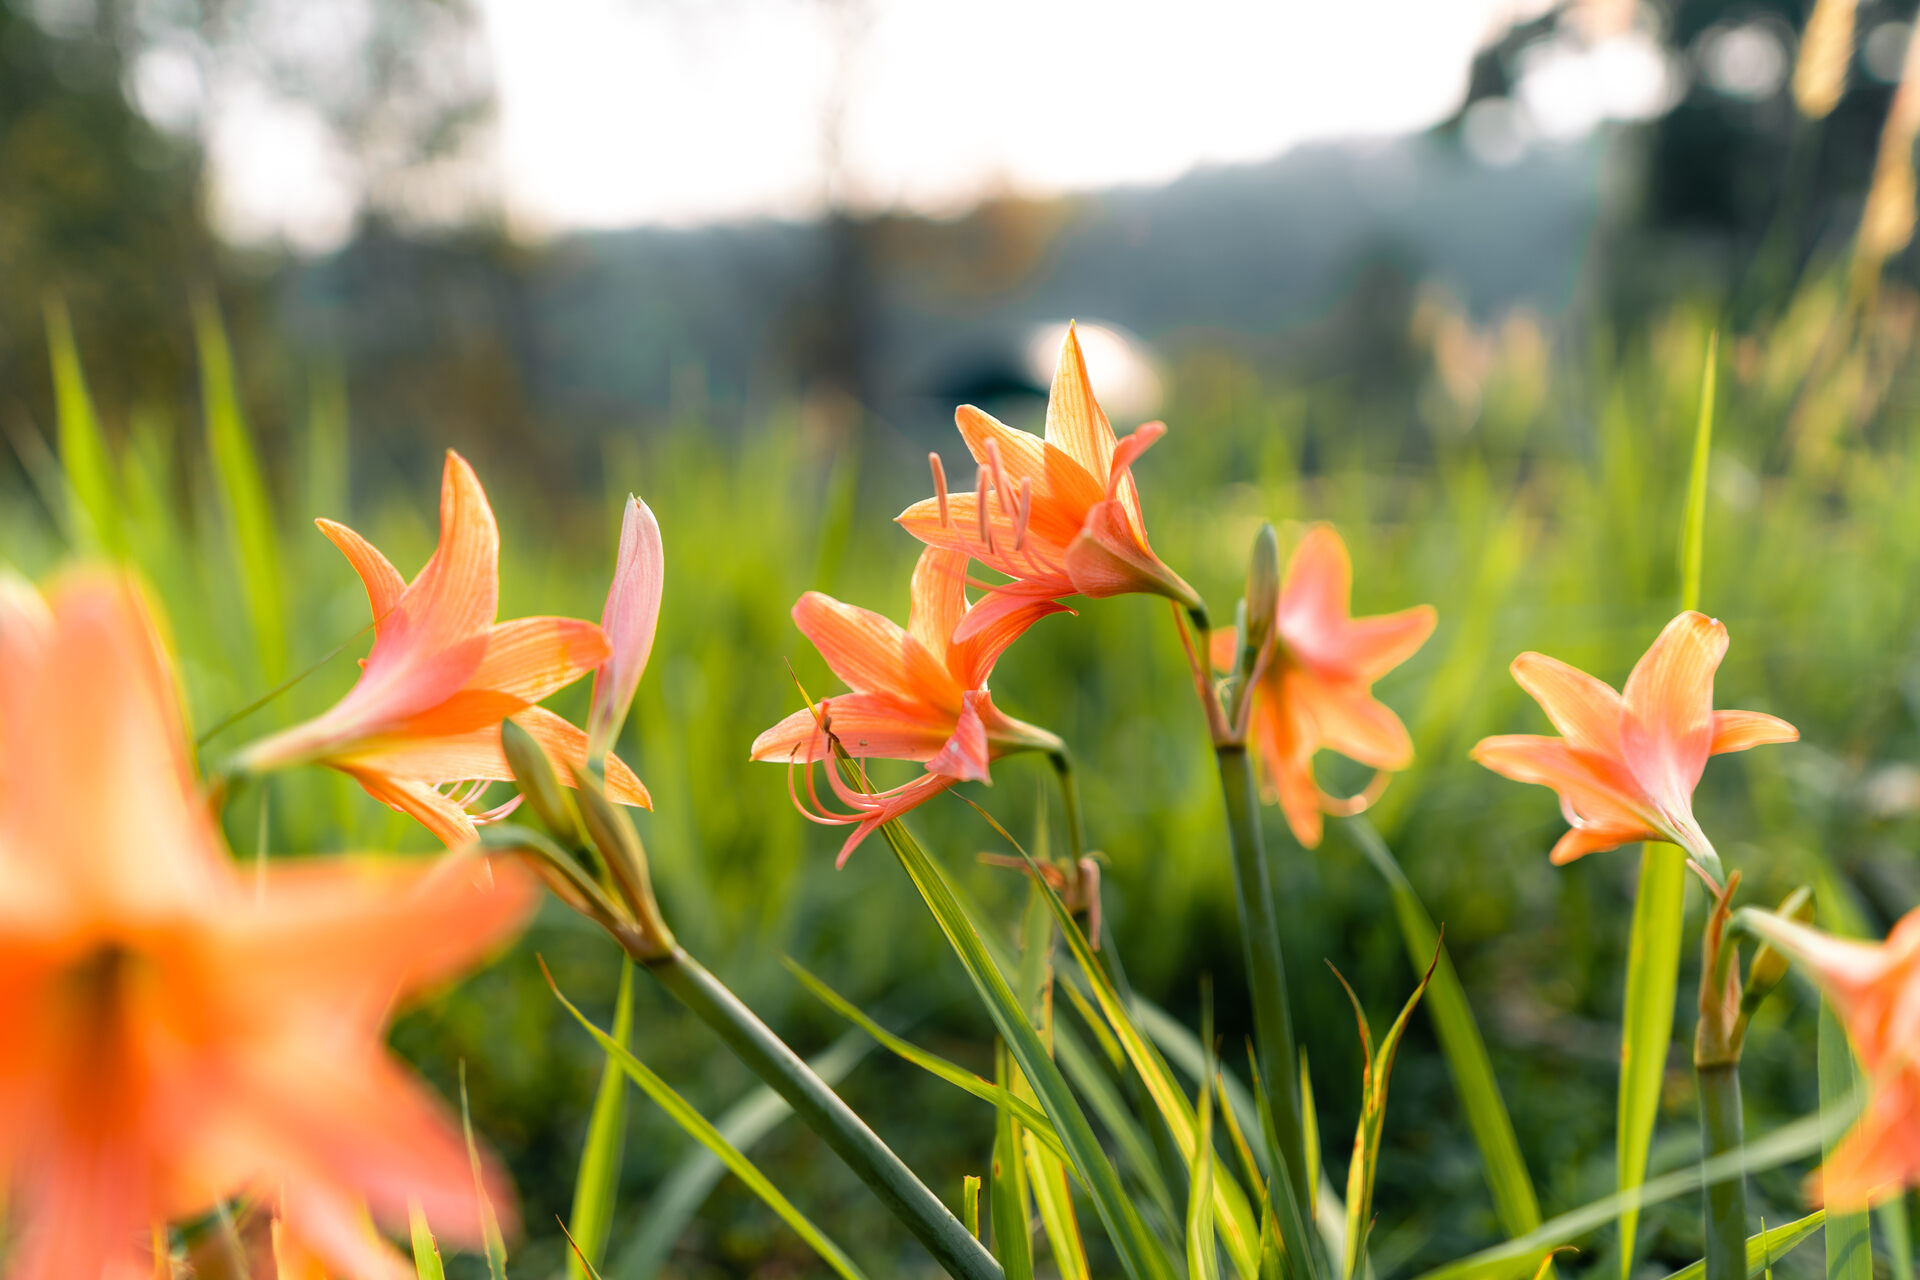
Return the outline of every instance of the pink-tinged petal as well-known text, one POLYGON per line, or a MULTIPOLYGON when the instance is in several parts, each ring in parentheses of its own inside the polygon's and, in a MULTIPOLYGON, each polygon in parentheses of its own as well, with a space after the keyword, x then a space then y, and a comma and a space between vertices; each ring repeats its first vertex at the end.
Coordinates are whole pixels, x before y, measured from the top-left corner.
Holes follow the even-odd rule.
POLYGON ((1617 756, 1621 749, 1621 724, 1625 706, 1620 696, 1605 683, 1561 661, 1535 652, 1524 652, 1514 659, 1510 669, 1516 681, 1538 702, 1556 728, 1577 748, 1617 756))
POLYGON ((1165 422, 1153 421, 1143 424, 1119 442, 1114 452, 1107 481, 1106 496, 1120 503, 1130 524, 1144 542, 1145 536, 1144 521, 1137 490, 1131 471, 1132 464, 1167 432, 1165 422))
POLYGON ((948 665, 956 681, 965 689, 978 689, 985 686, 998 658, 1028 629, 1041 619, 1060 612, 1073 613, 1072 609, 1056 600, 1010 591, 992 591, 972 606, 954 634, 953 643, 947 652, 948 665))
POLYGON ((1312 722, 1319 744, 1375 769, 1402 770, 1412 763, 1415 748, 1400 718, 1357 683, 1329 683, 1295 669, 1283 674, 1284 696, 1293 701, 1312 722))
POLYGON ((19 1234, 10 1240, 7 1280, 72 1280, 76 1277, 123 1277, 141 1249, 154 1208, 143 1184, 150 1172, 137 1168, 139 1155, 130 1144, 104 1141, 78 1146, 71 1144, 42 1153, 13 1207, 19 1234))
POLYGON ((1262 685, 1262 696, 1256 699, 1249 722, 1249 741, 1264 777, 1265 789, 1279 805, 1296 839, 1306 848, 1317 848, 1323 836, 1323 816, 1311 762, 1314 746, 1297 710, 1270 695, 1276 685, 1270 682, 1262 685))
MULTIPOLYGON (((588 738, 583 731, 555 713, 539 707, 532 707, 516 714, 511 718, 538 742, 555 763, 564 785, 572 785, 567 765, 585 766, 588 760, 588 738)), ((608 754, 604 761, 604 782, 607 796, 615 803, 652 810, 650 794, 629 766, 618 755, 608 754)))
POLYGON ((1128 519, 1126 511, 1118 501, 1103 501, 1089 510, 1082 530, 1067 550, 1066 569, 1076 591, 1095 599, 1133 592, 1162 595, 1191 607, 1199 603, 1199 596, 1148 548, 1128 519))
POLYGON ((1566 865, 1590 853, 1608 851, 1626 844, 1661 838, 1661 834, 1645 827, 1601 825, 1597 826, 1577 825, 1569 829, 1556 843, 1550 853, 1550 862, 1556 866, 1566 865))
POLYGON ((794 605, 792 614, 798 628, 814 643, 831 670, 855 692, 887 694, 903 702, 932 701, 958 709, 959 693, 942 660, 926 650, 894 622, 875 612, 842 603, 818 592, 807 592, 794 605))
POLYGON ((1627 711, 1622 724, 1622 755, 1649 796, 1664 810, 1672 814, 1688 808, 1715 736, 1712 703, 1713 676, 1729 644, 1726 629, 1718 621, 1689 610, 1671 621, 1636 665, 1622 692, 1627 711))
POLYGON ((1710 754, 1719 754, 1744 750, 1760 745, 1798 741, 1798 729, 1782 719, 1764 713, 1738 710, 1722 710, 1713 713, 1713 730, 1710 754))
POLYGON ((1238 659, 1240 640, 1235 629, 1215 629, 1209 633, 1208 642, 1210 663, 1215 671, 1222 674, 1231 672, 1238 659))
MULTIPOLYGON (((822 700, 818 710, 828 718, 828 726, 849 754, 861 758, 881 758, 925 762, 939 753, 953 734, 958 717, 929 717, 924 707, 908 707, 882 695, 845 694, 822 700)), ((832 758, 827 736, 821 732, 814 710, 802 708, 758 736, 750 749, 750 758, 757 761, 811 763, 832 758)))
POLYGON ((656 633, 664 581, 664 549, 658 522, 645 502, 631 495, 624 515, 616 570, 603 613, 602 626, 612 646, 610 661, 596 674, 589 720, 589 737, 594 753, 608 751, 618 735, 650 657, 656 633))
POLYGON ((1501 735, 1483 739, 1471 750, 1471 759, 1512 780, 1547 786, 1557 792, 1585 826, 1646 829, 1652 825, 1644 798, 1637 794, 1633 779, 1609 758, 1580 751, 1558 738, 1530 735, 1501 735))
POLYGON ((1348 618, 1352 566, 1343 540, 1331 525, 1322 523, 1311 527, 1292 556, 1284 576, 1278 614, 1280 636, 1288 648, 1311 663, 1338 666, 1341 660, 1343 631, 1348 618))
POLYGON ((226 873, 227 856, 198 794, 170 668, 144 600, 130 578, 90 572, 63 579, 49 600, 52 623, 38 660, 24 652, 37 643, 22 626, 11 626, 7 657, 20 657, 34 673, 28 688, 7 677, 0 771, 10 802, 0 808, 0 847, 31 851, 33 864, 19 869, 87 917, 146 919, 192 909, 226 873))
POLYGON ((606 662, 612 652, 609 635, 593 622, 565 617, 526 617, 495 625, 490 629, 485 657, 467 684, 469 689, 504 693, 525 703, 536 703, 606 662))
POLYGON ((1910 1069, 1874 1083, 1874 1092, 1860 1118, 1823 1163, 1813 1187, 1815 1198, 1833 1213, 1861 1210, 1904 1184, 1920 1179, 1920 1091, 1910 1069))
MULTIPOLYGON (((958 780, 947 775, 929 772, 910 783, 886 793, 863 806, 864 816, 844 843, 836 858, 836 868, 843 867, 855 848, 883 824, 897 819, 951 788, 958 780)), ((837 782, 839 777, 836 773, 830 776, 837 782)))
POLYGON ((321 518, 314 521, 322 533, 340 549, 363 582, 367 593, 377 636, 389 626, 389 614, 399 602, 406 588, 405 580, 385 556, 355 531, 332 520, 321 518))
POLYGON ((930 655, 944 655, 968 607, 965 591, 969 559, 964 553, 928 545, 920 554, 912 574, 911 601, 907 631, 930 655))
POLYGON ((986 730, 976 704, 976 693, 970 692, 963 697, 963 708, 951 737, 926 764, 928 771, 963 781, 988 781, 989 754, 986 730))
MULTIPOLYGON (((309 1213, 309 1233, 318 1239, 340 1238, 328 1251, 336 1268, 351 1276, 367 1275, 382 1280, 406 1280, 405 1267, 396 1275, 392 1268, 400 1260, 370 1229, 358 1230, 350 1208, 344 1213, 309 1213)), ((327 1262, 304 1243, 297 1232, 279 1215, 269 1223, 270 1247, 275 1280, 327 1280, 327 1262)))
MULTIPOLYGON (((1840 938, 1794 920, 1768 912, 1756 912, 1747 917, 1750 930, 1778 950, 1805 966, 1844 1014, 1860 1002, 1866 992, 1885 980, 1903 956, 1891 946, 1840 938)), ((1920 920, 1920 909, 1901 921, 1920 920)))
MULTIPOLYGON (((957 492, 949 494, 947 518, 942 520, 937 499, 926 499, 907 508, 895 520, 912 536, 926 545, 960 553, 1047 595, 1073 594, 1075 589, 1064 567, 1068 541, 1079 533, 1079 521, 1056 542, 1036 527, 1044 513, 1058 513, 1059 508, 1043 508, 1037 496, 1033 501, 1033 516, 1023 538, 1017 536, 1015 516, 1002 510, 997 500, 989 502, 991 545, 980 537, 976 493, 957 492)), ((1051 526, 1065 523, 1049 517, 1045 523, 1051 526)))
POLYGON ((358 719, 386 724, 436 705, 464 686, 484 660, 497 607, 498 531, 489 504, 471 467, 457 454, 449 451, 443 476, 440 543, 424 569, 402 595, 369 654, 363 678, 340 706, 352 705, 358 719))
POLYGON ((33 751, 30 737, 10 736, 10 727, 28 722, 25 718, 54 634, 54 619, 44 599, 30 584, 8 572, 0 571, 0 810, 6 809, 5 792, 10 757, 15 750, 33 751))
POLYGON ((1429 638, 1437 623, 1437 612, 1431 605, 1418 605, 1395 613, 1352 619, 1344 627, 1342 662, 1355 678, 1370 683, 1409 659, 1429 638))
POLYGON ((1045 427, 1045 440, 1065 452, 1090 474, 1104 480, 1108 476, 1116 446, 1115 435, 1106 416, 1095 399, 1075 327, 1070 323, 1062 345, 1050 392, 1045 427))
POLYGON ((479 829, 465 809, 427 783, 400 777, 348 763, 340 763, 336 767, 354 778, 370 796, 382 803, 419 821, 450 848, 463 847, 477 839, 479 829))

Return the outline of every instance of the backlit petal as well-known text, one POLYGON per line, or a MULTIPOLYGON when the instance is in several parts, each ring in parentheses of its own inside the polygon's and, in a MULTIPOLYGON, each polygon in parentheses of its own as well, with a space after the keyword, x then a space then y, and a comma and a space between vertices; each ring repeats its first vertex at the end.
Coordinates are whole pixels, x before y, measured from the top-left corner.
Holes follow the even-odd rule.
POLYGON ((601 627, 589 621, 562 617, 525 617, 492 626, 484 659, 466 684, 468 689, 502 692, 527 703, 538 702, 602 664, 612 654, 608 637, 601 627))
POLYGON ((1685 808, 1703 770, 1715 735, 1712 707, 1713 676, 1728 646, 1727 631, 1718 621, 1689 610, 1670 622, 1632 671, 1623 691, 1627 712, 1622 725, 1623 757, 1648 794, 1665 809, 1685 808))
MULTIPOLYGON (((854 693, 827 698, 818 705, 831 730, 848 753, 856 757, 894 759, 923 762, 939 753, 953 733, 959 717, 929 715, 925 705, 904 705, 884 696, 854 693)), ((751 746, 750 759, 783 763, 829 760, 831 751, 813 710, 802 708, 762 733, 751 746)))
POLYGON ((1579 825, 1570 828, 1556 843, 1550 853, 1550 862, 1556 866, 1565 865, 1589 853, 1607 851, 1629 843, 1661 838, 1661 834, 1643 826, 1579 825))
POLYGON ((1067 549, 1066 568, 1076 590, 1094 599, 1128 593, 1158 594, 1191 606, 1199 604, 1198 594, 1153 553, 1130 522, 1119 501, 1102 501, 1088 512, 1083 530, 1067 549))
POLYGON ((1635 792, 1633 779, 1609 758, 1579 751, 1561 739, 1534 735, 1503 735, 1485 738, 1471 750, 1473 760, 1513 780, 1547 786, 1555 790, 1587 826, 1646 829, 1652 822, 1644 799, 1635 792))
POLYGON ((1348 618, 1352 566, 1344 542, 1332 525, 1321 523, 1311 527, 1289 561, 1283 581, 1278 617, 1280 635, 1286 646, 1309 663, 1341 667, 1343 630, 1348 618))
MULTIPOLYGON (((1033 586, 1038 593, 1050 595, 1073 594, 1074 588, 1065 571, 1066 542, 1078 534, 1080 523, 1076 520, 1057 543, 1031 524, 1024 539, 1016 539, 1014 516, 1002 511, 997 501, 989 502, 991 545, 979 537, 977 495, 969 491, 950 493, 946 520, 942 520, 937 499, 926 499, 907 508, 895 520, 909 534, 926 545, 954 551, 1033 586)), ((1034 522, 1046 510, 1034 499, 1034 522)), ((1063 521, 1050 519, 1049 526, 1060 526, 1063 521)))
POLYGON ((336 766, 351 776, 375 799, 418 820, 451 849, 469 844, 478 837, 477 826, 465 809, 427 783, 384 773, 373 767, 362 767, 349 763, 341 763, 336 766))
MULTIPOLYGON (((1323 833, 1323 816, 1311 764, 1313 744, 1297 712, 1270 695, 1256 699, 1249 722, 1249 740, 1264 781, 1264 789, 1278 802, 1296 839, 1306 848, 1317 848, 1323 833)), ((1271 681, 1261 687, 1263 695, 1275 687, 1271 681)))
POLYGON ((1067 606, 1051 599, 1013 591, 991 591, 970 608, 955 635, 955 642, 948 651, 948 665, 957 682, 965 689, 978 689, 985 686, 999 657, 1036 622, 1055 613, 1074 612, 1067 606))
POLYGON ((936 701, 952 706, 957 715, 959 692, 943 662, 891 620, 875 612, 840 602, 818 592, 807 592, 796 603, 791 612, 798 628, 813 642, 832 671, 854 691, 888 694, 903 702, 936 701))
POLYGON ((1412 763, 1415 748, 1400 718, 1356 682, 1325 682, 1306 672, 1294 669, 1285 673, 1284 696, 1296 703, 1313 724, 1320 746, 1336 751, 1360 763, 1379 769, 1400 770, 1412 763))
POLYGON ((1437 624, 1437 612, 1431 605, 1418 605, 1395 613, 1352 619, 1345 624, 1340 642, 1342 665, 1357 678, 1370 683, 1407 660, 1425 643, 1437 624))
POLYGON ((927 763, 928 771, 964 781, 987 781, 989 758, 986 731, 975 702, 976 695, 970 691, 963 699, 964 705, 951 737, 927 763))
POLYGON ((1030 528, 1044 541, 1064 545, 1083 523, 1087 509, 1105 498, 1109 472, 1105 466, 1093 471, 1057 443, 1014 428, 971 406, 961 406, 956 412, 956 424, 975 459, 981 466, 989 466, 994 449, 1000 454, 1001 471, 1013 491, 1002 495, 994 476, 990 514, 1005 522, 1010 533, 1021 481, 1030 482, 1032 501, 1030 528))
MULTIPOLYGON (((911 586, 911 602, 907 631, 930 655, 944 655, 961 620, 967 612, 966 577, 969 560, 964 553, 928 545, 924 548, 914 567, 911 586)), ((963 681, 963 688, 971 685, 963 681)))
POLYGON ((1816 1196, 1832 1213, 1859 1210, 1885 1193, 1920 1176, 1920 1101, 1911 1069, 1875 1084, 1875 1091, 1860 1118, 1830 1154, 1817 1173, 1816 1196))
POLYGON ((366 590, 377 636, 387 628, 391 611, 398 603, 406 588, 405 580, 387 558, 354 530, 329 519, 319 518, 315 522, 323 534, 341 550, 362 580, 366 590))
POLYGON ((1095 399, 1075 327, 1070 323, 1062 345, 1049 396, 1045 433, 1045 440, 1066 452, 1088 472, 1104 481, 1109 473, 1116 443, 1111 425, 1095 399))
POLYGON ((1764 713, 1738 710, 1722 710, 1713 713, 1713 732, 1710 754, 1718 754, 1745 750, 1758 745, 1798 741, 1799 733, 1795 727, 1782 719, 1764 713))
POLYGON ((664 583, 664 549, 658 522, 645 502, 631 496, 624 514, 615 574, 603 612, 602 625, 611 647, 609 662, 596 674, 589 718, 589 733, 596 753, 610 748, 624 719, 648 662, 655 637, 664 583))
POLYGON ((1516 681, 1538 702, 1552 723, 1573 745, 1586 750, 1619 755, 1624 702, 1607 684, 1561 661, 1536 652, 1524 652, 1514 659, 1510 669, 1516 681))

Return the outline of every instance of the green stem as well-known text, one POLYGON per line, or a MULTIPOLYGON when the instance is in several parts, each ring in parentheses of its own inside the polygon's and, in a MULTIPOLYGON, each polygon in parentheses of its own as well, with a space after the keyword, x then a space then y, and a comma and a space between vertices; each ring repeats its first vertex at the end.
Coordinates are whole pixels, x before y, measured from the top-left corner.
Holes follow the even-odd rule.
POLYGON ((641 962, 671 993, 719 1035, 749 1068, 791 1105, 795 1113, 824 1140, 914 1234, 949 1275, 964 1280, 1004 1280, 1002 1268, 950 1210, 799 1056, 724 985, 686 952, 676 947, 668 956, 641 962))
MULTIPOLYGON (((1705 1280, 1747 1280, 1746 1235, 1746 1191, 1744 1174, 1736 1174, 1705 1188, 1705 1280)), ((1724 1062, 1696 1067, 1704 1159, 1738 1150, 1743 1144, 1743 1122, 1737 1062, 1724 1062)))
POLYGON ((1075 773, 1070 755, 1063 749, 1049 754, 1049 759, 1057 776, 1061 793, 1072 864, 1077 874, 1079 864, 1086 854, 1084 829, 1075 773))
POLYGON ((1299 1221, 1311 1228, 1314 1207, 1304 1199, 1310 1182, 1306 1165, 1296 1051, 1279 931, 1261 832, 1251 761, 1243 744, 1216 746, 1232 849, 1235 887, 1253 1005, 1256 1049, 1286 1176, 1285 1192, 1293 1198, 1299 1221))

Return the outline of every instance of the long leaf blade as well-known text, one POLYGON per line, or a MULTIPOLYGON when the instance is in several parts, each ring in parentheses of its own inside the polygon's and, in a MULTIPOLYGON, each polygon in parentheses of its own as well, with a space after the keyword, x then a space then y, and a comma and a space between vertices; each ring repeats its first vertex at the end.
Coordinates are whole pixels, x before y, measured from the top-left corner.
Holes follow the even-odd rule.
POLYGON ((554 986, 555 996, 580 1025, 590 1033, 608 1055, 682 1129, 713 1153, 845 1280, 865 1280, 864 1275, 848 1255, 808 1219, 795 1205, 706 1118, 633 1054, 595 1025, 554 986))
MULTIPOLYGON (((1650 842, 1644 846, 1629 945, 1623 1018, 1616 1135, 1617 1189, 1624 1194, 1643 1184, 1673 1031, 1685 891, 1685 855, 1675 846, 1650 842)), ((1635 1258, 1638 1215, 1637 1205, 1620 1215, 1621 1278, 1629 1280, 1635 1258)))
MULTIPOLYGON (((1785 1253, 1797 1246, 1826 1222, 1825 1210, 1817 1210, 1805 1217, 1755 1234, 1747 1240, 1747 1273, 1749 1277, 1759 1276, 1772 1263, 1777 1263, 1785 1253)), ((1701 1280, 1705 1273, 1705 1261, 1701 1260, 1668 1275, 1664 1280, 1701 1280)))
POLYGON ((46 322, 55 404, 57 450, 70 495, 69 528, 111 555, 124 555, 124 542, 111 460, 88 388, 66 308, 58 299, 47 302, 46 322))
MULTIPOLYGON (((571 1280, 586 1280, 589 1267, 598 1268, 603 1262, 623 1162, 626 1121, 626 1075, 610 1057, 604 1064, 576 1177, 568 1234, 579 1253, 569 1250, 566 1267, 571 1280)), ((631 960, 623 957, 617 994, 612 1038, 623 1047, 628 1046, 632 1021, 633 968, 631 960)))

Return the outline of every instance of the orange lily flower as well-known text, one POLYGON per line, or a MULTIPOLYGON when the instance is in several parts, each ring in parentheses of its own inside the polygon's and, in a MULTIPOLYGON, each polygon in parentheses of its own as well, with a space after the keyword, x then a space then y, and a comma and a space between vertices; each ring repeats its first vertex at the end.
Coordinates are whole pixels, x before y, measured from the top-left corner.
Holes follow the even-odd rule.
POLYGON ((1653 840, 1675 843, 1718 880, 1718 857, 1692 814, 1692 795, 1709 756, 1798 738, 1798 730, 1778 717, 1756 712, 1712 709, 1713 676, 1729 644, 1725 626, 1691 610, 1670 621, 1631 672, 1622 693, 1567 664, 1533 651, 1520 654, 1510 666, 1514 678, 1541 706, 1562 736, 1502 735, 1485 738, 1472 749, 1473 759, 1508 778, 1548 786, 1557 792, 1570 829, 1554 846, 1550 859, 1556 866, 1628 843, 1653 840))
POLYGON ((1883 943, 1843 940, 1772 913, 1745 911, 1741 918, 1748 928, 1771 945, 1804 964, 1836 1008, 1869 1079, 1870 1093, 1863 1113, 1829 1155, 1818 1174, 1817 1196, 1834 1212, 1850 1212, 1902 1185, 1920 1185, 1920 908, 1899 920, 1883 943))
POLYGON ((1120 441, 1093 395, 1078 338, 1070 324, 1050 392, 1044 439, 1008 426, 971 405, 956 411, 956 423, 979 468, 976 491, 949 494, 938 454, 930 456, 938 495, 908 507, 896 520, 921 542, 958 551, 1016 580, 993 589, 963 625, 974 630, 994 625, 1001 613, 1020 613, 1030 600, 1078 594, 1096 598, 1138 592, 1161 594, 1192 608, 1201 603, 1195 591, 1152 553, 1130 465, 1166 431, 1163 422, 1147 423, 1120 441))
MULTIPOLYGON (((1358 811, 1358 807, 1326 798, 1313 777, 1312 759, 1321 748, 1331 749, 1382 772, 1404 770, 1413 759, 1413 743, 1399 718, 1370 693, 1373 683, 1406 660, 1424 643, 1436 624, 1436 611, 1426 604, 1391 614, 1356 619, 1350 616, 1351 566, 1345 543, 1330 524, 1313 525, 1289 562, 1277 605, 1274 649, 1254 690, 1247 727, 1249 743, 1264 771, 1264 788, 1279 804, 1300 844, 1314 849, 1323 837, 1323 811, 1358 811)), ((1211 640, 1213 665, 1224 672, 1233 668, 1238 640, 1232 631, 1215 631, 1211 640)))
POLYGON ((872 831, 961 781, 989 781, 989 762, 1016 750, 1060 750, 1057 736, 1002 714, 994 705, 985 683, 1000 654, 1036 620, 1067 609, 1051 599, 1027 597, 1017 609, 996 609, 985 626, 968 629, 965 623, 985 605, 969 605, 965 596, 967 555, 930 546, 922 552, 913 574, 911 611, 906 629, 879 614, 809 591, 793 606, 793 619, 851 691, 790 715, 755 739, 750 758, 806 766, 810 804, 794 801, 806 817, 822 824, 855 826, 837 857, 839 866, 872 831), (861 792, 842 779, 835 764, 829 734, 853 757, 924 762, 927 772, 907 784, 879 792, 861 792), (831 812, 821 804, 813 783, 811 765, 826 761, 829 783, 850 813, 831 812))
MULTIPOLYGON (((352 530, 324 518, 316 522, 362 577, 372 608, 376 638, 359 681, 340 702, 319 717, 247 747, 236 760, 236 767, 255 772, 304 763, 322 763, 351 775, 375 798, 416 818, 452 847, 474 840, 477 823, 503 816, 507 809, 475 815, 468 810, 489 782, 512 779, 500 742, 500 723, 508 717, 529 731, 556 761, 586 762, 587 735, 535 703, 606 662, 612 652, 603 629, 587 620, 535 616, 496 624, 499 530, 472 467, 450 450, 443 474, 440 547, 410 585, 381 553, 352 530), (455 795, 440 789, 457 783, 455 795)), ((608 794, 619 803, 651 808, 645 787, 621 761, 607 758, 608 794)))
POLYGON ((122 578, 93 574, 63 581, 47 603, 16 588, 0 594, 0 1027, 0 1185, 8 1189, 11 1280, 89 1280, 150 1262, 151 1225, 210 1211, 219 1200, 246 1194, 278 1200, 287 1229, 339 1274, 364 1278, 406 1275, 393 1253, 365 1230, 367 1207, 388 1224, 404 1224, 410 1199, 453 1239, 481 1243, 472 1167, 457 1125, 383 1046, 391 1002, 458 973, 517 932, 539 901, 536 885, 522 869, 473 861, 312 860, 242 873, 232 861, 194 781, 169 665, 137 590, 122 578))

